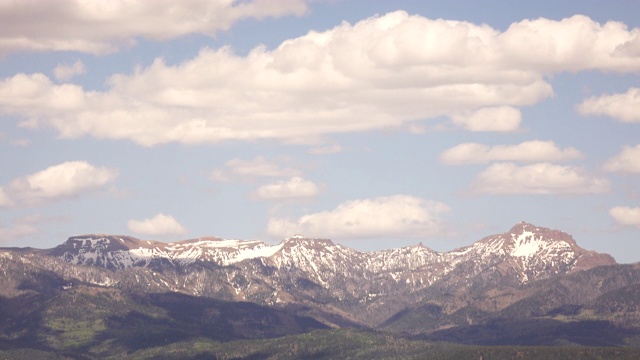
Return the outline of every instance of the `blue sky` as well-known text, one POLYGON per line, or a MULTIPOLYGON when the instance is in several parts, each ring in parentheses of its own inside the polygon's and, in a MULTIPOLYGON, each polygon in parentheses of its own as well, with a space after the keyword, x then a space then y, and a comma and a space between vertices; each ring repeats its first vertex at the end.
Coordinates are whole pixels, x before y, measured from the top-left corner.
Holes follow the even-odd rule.
POLYGON ((92 233, 126 234, 145 239, 170 241, 207 236, 262 240, 271 243, 295 234, 325 238, 364 251, 422 243, 440 252, 467 245, 488 235, 504 232, 520 220, 568 232, 585 248, 612 254, 620 263, 640 261, 640 36, 640 3, 633 1, 446 1, 303 1, 189 1, 137 2, 0 2, 0 246, 53 247, 73 235, 92 233))

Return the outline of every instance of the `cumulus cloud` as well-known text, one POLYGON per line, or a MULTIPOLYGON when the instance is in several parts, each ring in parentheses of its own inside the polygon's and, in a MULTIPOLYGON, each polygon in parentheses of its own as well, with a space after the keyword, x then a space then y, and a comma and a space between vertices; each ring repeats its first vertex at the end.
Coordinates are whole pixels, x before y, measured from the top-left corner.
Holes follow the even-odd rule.
POLYGON ((223 0, 185 0, 177 2, 169 0, 141 1, 67 1, 45 2, 10 0, 0 3, 0 55, 18 51, 76 51, 97 54, 102 54, 116 51, 119 47, 132 45, 137 37, 160 40, 173 38, 188 34, 196 33, 212 36, 218 31, 227 29, 239 20, 250 18, 278 17, 288 15, 302 15, 308 10, 304 0, 284 0, 280 1, 258 0, 241 1, 223 0))
POLYGON ((549 163, 539 163, 523 166, 519 166, 513 163, 497 163, 490 166, 477 176, 472 184, 471 190, 476 193, 499 194, 549 194, 572 193, 599 193, 608 192, 610 188, 610 183, 607 179, 590 177, 579 168, 571 166, 562 166, 549 163))
POLYGON ((623 149, 619 154, 607 160, 604 165, 604 169, 607 171, 612 172, 640 173, 640 144, 634 147, 626 146, 623 149))
POLYGON ((520 110, 509 106, 494 107, 484 108, 473 111, 453 114, 451 118, 455 124, 461 126, 470 131, 479 132, 486 132, 490 131, 497 132, 512 132, 518 130, 522 119, 520 110))
POLYGON ((54 70, 54 75, 57 80, 62 81, 66 81, 78 75, 84 74, 86 70, 84 64, 78 60, 74 64, 70 65, 58 65, 54 70))
POLYGON ((74 112, 86 106, 85 99, 86 94, 81 87, 71 84, 67 84, 55 85, 48 77, 43 74, 17 74, 12 77, 0 81, 0 104, 4 112, 11 114, 22 115, 29 119, 45 116, 47 111, 60 115, 65 112, 74 112))
POLYGON ((316 196, 320 190, 319 186, 313 182, 299 177, 294 177, 285 181, 280 181, 262 186, 256 190, 255 194, 258 198, 266 200, 284 200, 291 199, 310 198, 316 196))
POLYGON ((222 169, 217 169, 213 170, 210 176, 210 180, 219 181, 250 180, 256 177, 284 177, 299 176, 301 171, 288 167, 282 167, 276 162, 260 156, 250 160, 237 159, 239 158, 228 160, 222 169))
POLYGON ((16 204, 7 196, 7 195, 1 187, 0 190, 0 208, 5 207, 10 207, 16 204))
POLYGON ((635 226, 640 228, 640 207, 631 207, 619 206, 610 209, 609 212, 610 216, 612 216, 617 223, 624 225, 628 225, 635 226))
POLYGON ((314 237, 339 238, 356 238, 425 237, 443 236, 447 231, 443 216, 450 212, 450 208, 445 204, 406 195, 396 195, 369 199, 352 200, 341 204, 333 210, 305 215, 297 219, 273 218, 268 221, 268 233, 274 236, 288 236, 299 233, 314 237))
POLYGON ((14 221, 12 225, 8 227, 4 227, 0 226, 0 242, 3 242, 15 240, 21 238, 38 233, 39 229, 31 218, 21 218, 14 221))
POLYGON ((558 148, 553 141, 544 141, 534 140, 520 143, 516 145, 505 145, 491 146, 475 143, 466 143, 460 144, 443 152, 440 156, 441 162, 448 165, 477 164, 481 164, 498 161, 537 162, 550 162, 570 160, 582 157, 582 154, 576 149, 571 147, 563 149, 558 148))
POLYGON ((517 129, 520 119, 519 107, 534 104, 552 95, 553 90, 544 77, 555 72, 590 70, 638 72, 640 53, 631 51, 640 32, 617 22, 597 23, 582 15, 557 21, 545 19, 527 20, 512 24, 504 33, 490 27, 461 21, 434 20, 398 11, 362 20, 355 24, 344 23, 324 32, 312 31, 303 36, 287 40, 274 49, 259 46, 243 56, 237 55, 229 48, 203 49, 194 58, 175 65, 167 65, 161 58, 129 75, 119 74, 111 77, 105 91, 87 91, 71 84, 54 84, 43 74, 20 74, 0 81, 0 111, 24 118, 23 125, 34 129, 49 126, 57 130, 62 138, 73 138, 87 135, 99 138, 126 139, 145 146, 174 142, 192 144, 236 140, 274 139, 299 142, 320 137, 325 134, 355 132, 404 126, 414 121, 446 116, 472 131, 512 131, 517 129))
POLYGON ((34 205, 66 198, 71 198, 100 189, 113 182, 118 175, 118 170, 104 167, 96 167, 85 161, 68 161, 29 175, 15 179, 0 189, 0 203, 5 204, 23 203, 29 205, 34 205))
POLYGON ((640 88, 630 88, 626 93, 606 95, 596 96, 585 99, 577 108, 579 113, 583 115, 605 115, 627 123, 640 122, 640 113, 638 110, 640 107, 640 88))
POLYGON ((159 213, 152 218, 148 218, 140 221, 136 220, 130 220, 128 223, 128 229, 135 233, 157 236, 168 235, 183 235, 187 233, 187 229, 178 222, 174 217, 160 213, 159 213))
POLYGON ((37 214, 24 216, 13 219, 10 226, 4 226, 0 222, 0 242, 4 242, 13 241, 39 233, 41 230, 40 228, 43 223, 54 222, 59 222, 65 218, 59 217, 50 217, 37 214))

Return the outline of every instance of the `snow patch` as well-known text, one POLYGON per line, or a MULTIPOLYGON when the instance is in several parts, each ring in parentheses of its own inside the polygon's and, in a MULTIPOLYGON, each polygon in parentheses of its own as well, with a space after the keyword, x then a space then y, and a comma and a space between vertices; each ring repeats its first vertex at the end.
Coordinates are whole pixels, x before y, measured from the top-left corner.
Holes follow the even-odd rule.
POLYGON ((244 250, 240 250, 235 258, 235 262, 239 262, 247 259, 260 258, 264 258, 269 257, 273 255, 281 249, 285 245, 282 243, 274 246, 262 245, 264 246, 257 246, 253 248, 244 250))
POLYGON ((539 251, 544 248, 546 243, 540 238, 535 238, 535 234, 533 232, 525 231, 514 239, 514 249, 509 253, 513 256, 522 257, 528 257, 534 255, 539 251))

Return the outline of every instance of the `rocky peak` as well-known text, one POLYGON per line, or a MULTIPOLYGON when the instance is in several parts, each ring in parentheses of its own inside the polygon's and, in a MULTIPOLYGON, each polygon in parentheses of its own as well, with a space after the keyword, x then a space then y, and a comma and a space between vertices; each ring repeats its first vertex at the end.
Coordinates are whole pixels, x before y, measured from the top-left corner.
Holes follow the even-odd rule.
POLYGON ((521 221, 512 227, 509 231, 509 233, 516 234, 521 234, 525 231, 538 231, 539 229, 538 227, 532 224, 528 223, 524 221, 521 221))
POLYGON ((513 227, 506 233, 494 235, 485 238, 470 246, 457 250, 457 252, 482 252, 488 255, 533 258, 539 259, 552 254, 558 255, 562 254, 566 257, 572 257, 576 254, 583 252, 585 250, 578 246, 573 238, 568 234, 564 232, 536 226, 532 224, 524 222, 520 222, 513 227))
POLYGON ((511 239, 512 246, 510 254, 514 256, 532 256, 538 261, 545 258, 549 259, 558 260, 568 266, 570 271, 584 270, 598 266, 616 264, 615 259, 609 255, 586 250, 578 245, 572 236, 562 231, 538 227, 529 223, 521 222, 512 228, 509 233, 504 236, 511 239))
POLYGON ((521 237, 525 239, 530 236, 545 242, 554 242, 561 241, 566 243, 573 248, 578 246, 573 237, 565 232, 536 226, 532 224, 523 221, 515 225, 508 233, 517 238, 521 237))
POLYGON ((443 254, 447 262, 460 269, 473 269, 478 272, 494 269, 503 274, 509 274, 516 275, 513 279, 523 283, 548 277, 558 274, 587 269, 601 265, 616 264, 611 256, 588 251, 578 246, 573 238, 565 232, 540 227, 524 222, 519 222, 508 232, 487 237, 469 246, 443 254))

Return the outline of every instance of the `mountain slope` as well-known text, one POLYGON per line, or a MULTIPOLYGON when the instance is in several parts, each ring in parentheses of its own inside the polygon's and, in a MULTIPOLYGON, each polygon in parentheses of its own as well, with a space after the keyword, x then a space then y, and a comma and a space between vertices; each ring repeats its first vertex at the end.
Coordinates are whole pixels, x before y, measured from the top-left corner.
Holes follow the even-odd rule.
POLYGON ((315 319, 286 309, 261 306, 253 303, 224 301, 175 293, 162 293, 150 294, 129 292, 110 287, 90 286, 79 284, 63 290, 50 291, 32 284, 31 288, 22 294, 11 298, 0 297, 0 348, 23 347, 48 351, 72 351, 78 353, 86 353, 92 348, 92 357, 101 358, 107 355, 130 352, 145 348, 202 337, 218 341, 269 338, 329 328, 315 319))
MULTIPOLYGON (((452 314, 466 307, 471 302, 482 304, 482 310, 495 311, 502 306, 490 306, 472 297, 490 290, 498 294, 501 304, 510 304, 523 298, 525 294, 508 295, 505 289, 518 288, 530 283, 616 262, 609 255, 592 252, 580 248, 570 235, 559 231, 542 228, 526 223, 519 223, 506 233, 486 237, 469 246, 444 253, 436 252, 422 245, 374 252, 362 252, 322 239, 310 239, 295 235, 273 246, 259 241, 232 240, 205 238, 169 243, 141 240, 132 237, 108 235, 88 235, 71 237, 65 243, 49 250, 17 249, 0 251, 0 261, 10 262, 17 271, 28 263, 40 263, 62 280, 150 293, 175 292, 224 300, 247 301, 263 305, 280 306, 295 304, 315 308, 312 312, 337 315, 340 322, 358 322, 371 326, 381 324, 399 311, 416 304, 431 302, 441 304, 445 313, 452 314)), ((15 288, 16 283, 7 278, 7 286, 15 288)), ((338 326, 326 317, 327 325, 338 326)))
POLYGON ((488 345, 505 344, 520 344, 553 345, 552 340, 564 338, 587 346, 592 336, 601 336, 601 341, 593 344, 623 345, 623 334, 640 334, 640 281, 640 264, 627 265, 612 265, 599 267, 516 286, 505 286, 478 288, 465 293, 464 305, 454 308, 448 303, 461 300, 434 296, 409 306, 388 319, 380 328, 388 331, 418 334, 433 334, 426 338, 432 339, 488 345), (574 333, 563 337, 555 336, 565 330, 574 333), (607 333, 596 330, 605 328, 618 329, 607 333), (517 340, 514 336, 514 331, 520 334, 517 340))

